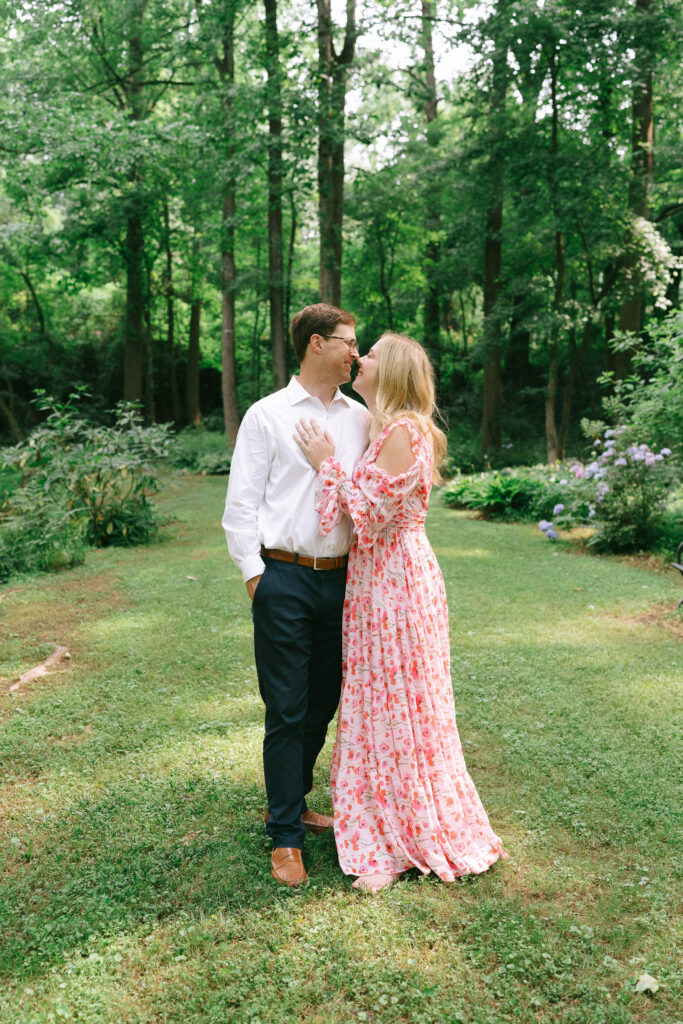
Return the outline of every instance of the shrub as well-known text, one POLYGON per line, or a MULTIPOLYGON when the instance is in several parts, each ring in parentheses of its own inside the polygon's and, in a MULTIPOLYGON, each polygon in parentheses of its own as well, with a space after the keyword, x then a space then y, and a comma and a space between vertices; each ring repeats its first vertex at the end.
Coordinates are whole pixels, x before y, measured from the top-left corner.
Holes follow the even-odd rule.
POLYGON ((212 475, 220 475, 229 473, 232 452, 223 433, 209 431, 202 428, 186 428, 173 438, 170 449, 170 457, 172 464, 178 468, 187 470, 194 473, 204 473, 212 475))
MULTIPOLYGON (((555 521, 542 520, 538 526, 551 539, 557 539, 555 525, 568 526, 590 521, 595 528, 589 542, 596 550, 616 553, 650 549, 655 545, 666 514, 666 500, 673 483, 673 473, 668 461, 672 453, 666 446, 656 453, 646 444, 633 442, 630 428, 622 426, 615 429, 606 429, 601 437, 596 438, 592 461, 587 465, 576 462, 570 470, 574 483, 568 485, 564 500, 554 509, 555 521)), ((586 423, 587 429, 592 429, 595 424, 586 423)))
POLYGON ((86 526, 85 521, 67 510, 63 495, 58 496, 54 491, 46 495, 42 494, 40 486, 33 482, 16 493, 11 512, 5 514, 0 524, 0 582, 5 582, 11 577, 19 574, 67 569, 83 563, 87 549, 86 526))
POLYGON ((509 521, 533 521, 540 516, 549 516, 564 494, 564 484, 559 483, 557 470, 544 467, 530 467, 482 473, 475 476, 458 478, 443 489, 443 499, 449 506, 474 509, 487 518, 509 521))
POLYGON ((159 487, 158 459, 166 455, 170 436, 166 426, 145 427, 136 408, 132 404, 120 403, 116 406, 114 426, 93 425, 79 415, 80 394, 71 394, 66 403, 58 403, 39 391, 37 405, 48 414, 43 424, 35 430, 27 441, 5 450, 2 456, 4 466, 21 473, 21 486, 9 495, 3 506, 0 522, 3 550, 14 571, 31 571, 37 559, 28 552, 41 550, 40 532, 54 538, 54 550, 62 549, 78 557, 80 538, 95 546, 130 545, 148 542, 158 531, 158 516, 148 497, 159 487))
MULTIPOLYGON (((612 374, 605 374, 601 380, 613 389, 613 393, 603 401, 609 417, 615 423, 628 424, 630 436, 636 439, 648 438, 654 449, 671 448, 675 456, 683 456, 683 311, 677 310, 663 320, 649 322, 646 328, 647 339, 633 353, 634 373, 624 381, 615 381, 612 374)), ((633 340, 629 335, 618 340, 616 347, 625 346, 632 350, 633 340)))

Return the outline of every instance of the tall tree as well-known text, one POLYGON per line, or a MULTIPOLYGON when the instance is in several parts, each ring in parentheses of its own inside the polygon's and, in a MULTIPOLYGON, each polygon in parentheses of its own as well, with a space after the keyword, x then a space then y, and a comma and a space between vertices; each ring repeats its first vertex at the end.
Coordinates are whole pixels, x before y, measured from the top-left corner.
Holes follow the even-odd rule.
POLYGON ((501 289, 504 174, 505 106, 508 77, 507 55, 508 51, 505 21, 507 14, 507 0, 498 0, 490 21, 493 49, 490 73, 489 100, 489 119, 490 123, 487 184, 488 188, 488 199, 485 217, 484 250, 483 341, 484 348, 483 367, 484 372, 482 401, 481 446, 483 454, 495 451, 501 444, 502 370, 503 325, 499 299, 501 289))
POLYGON ((176 367, 175 311, 174 298, 173 255, 168 197, 164 196, 162 203, 163 219, 163 241, 165 253, 165 267, 163 277, 163 288, 166 300, 166 361, 171 400, 171 406, 174 422, 180 425, 182 417, 176 367))
POLYGON ((269 124, 268 169, 268 227, 269 249, 269 291, 270 325, 274 381, 276 388, 284 387, 287 382, 287 348, 284 317, 285 301, 285 287, 283 261, 283 216, 282 207, 283 185, 282 94, 277 15, 277 0, 265 0, 266 59, 267 69, 267 100, 269 124))
POLYGON ((424 111, 427 124, 427 143, 430 156, 427 172, 426 206, 427 214, 425 227, 427 240, 423 260, 425 279, 424 304, 424 343, 431 356, 439 377, 440 359, 440 290, 439 277, 441 216, 440 201, 440 177, 436 159, 440 138, 432 25, 436 17, 436 0, 421 0, 421 27, 420 36, 423 63, 424 111))
MULTIPOLYGON (((128 174, 129 188, 125 203, 126 233, 123 252, 126 271, 126 300, 124 330, 124 400, 133 402, 142 400, 143 358, 145 339, 144 272, 144 199, 142 193, 144 170, 142 156, 132 162, 128 174)), ((144 94, 144 63, 143 22, 148 0, 130 0, 128 15, 125 20, 124 49, 128 56, 124 77, 110 84, 115 94, 123 97, 129 121, 134 125, 144 119, 148 112, 144 94)), ((102 35, 102 19, 95 16, 91 27, 93 47, 97 53, 102 35)), ((106 54, 100 50, 100 57, 106 73, 108 63, 106 54)))
MULTIPOLYGON (((629 187, 629 211, 631 220, 627 230, 623 268, 625 295, 620 308, 619 329, 637 336, 643 328, 644 284, 638 268, 638 257, 634 249, 633 221, 637 218, 647 219, 649 195, 653 178, 654 156, 653 73, 653 17, 657 5, 656 0, 636 0, 635 11, 634 51, 632 97, 631 158, 631 173, 629 187)), ((615 369, 618 377, 624 377, 631 371, 631 352, 623 350, 615 354, 615 369)))
POLYGON ((239 0, 225 0, 220 12, 222 28, 220 42, 221 52, 214 60, 222 85, 222 109, 224 117, 224 127, 227 140, 222 204, 221 257, 222 333, 221 360, 221 385, 225 432, 229 441, 234 444, 240 423, 236 383, 235 340, 235 293, 237 281, 235 254, 235 229, 237 184, 235 166, 237 146, 235 136, 235 27, 239 0))
POLYGON ((555 463, 561 455, 556 419, 556 404, 559 375, 559 319, 564 296, 565 260, 565 242, 560 220, 558 175, 559 167, 559 114, 558 95, 559 51, 557 42, 553 39, 549 47, 548 62, 550 74, 551 102, 551 148, 549 169, 551 209, 554 223, 555 274, 550 331, 550 353, 545 400, 545 421, 547 460, 549 464, 555 463))
POLYGON ((346 0, 346 22, 343 47, 338 54, 334 45, 331 0, 317 0, 318 22, 318 190, 318 214, 320 237, 319 268, 319 300, 336 305, 341 304, 342 234, 344 199, 344 172, 345 112, 347 71, 354 58, 357 33, 355 0, 346 0))
POLYGON ((190 275, 190 313, 189 336, 185 392, 186 400, 186 417, 188 425, 198 427, 201 422, 201 415, 199 385, 199 370, 201 354, 200 347, 200 332, 202 297, 200 275, 201 269, 200 258, 202 247, 201 236, 194 239, 192 265, 190 275))

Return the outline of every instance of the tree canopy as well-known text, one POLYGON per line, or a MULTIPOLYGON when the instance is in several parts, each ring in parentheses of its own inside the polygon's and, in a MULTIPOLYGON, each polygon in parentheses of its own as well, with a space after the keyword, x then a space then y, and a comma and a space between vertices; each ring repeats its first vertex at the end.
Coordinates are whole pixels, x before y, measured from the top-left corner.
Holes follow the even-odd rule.
POLYGON ((677 0, 597 0, 575 6, 555 0, 422 1, 346 0, 346 5, 292 0, 1 0, 0 85, 0 432, 18 440, 38 415, 30 399, 37 385, 62 398, 76 383, 88 388, 91 415, 102 416, 122 398, 142 402, 148 421, 219 422, 233 439, 246 406, 284 381, 296 365, 286 340, 290 314, 319 298, 353 310, 366 348, 386 327, 412 334, 424 343, 437 369, 440 403, 449 417, 453 445, 464 462, 507 450, 555 461, 577 437, 581 416, 595 415, 601 393, 597 378, 626 379, 651 343, 654 322, 680 303, 683 208, 681 121, 683 12, 677 0))

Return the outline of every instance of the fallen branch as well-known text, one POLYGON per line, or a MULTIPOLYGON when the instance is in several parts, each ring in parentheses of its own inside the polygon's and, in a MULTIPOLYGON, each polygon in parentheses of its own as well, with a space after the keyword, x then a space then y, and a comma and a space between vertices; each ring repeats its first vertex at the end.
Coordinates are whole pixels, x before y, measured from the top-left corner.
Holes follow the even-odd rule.
POLYGON ((10 686, 9 691, 11 693, 18 691, 24 685, 48 673, 48 670, 61 662, 65 660, 70 660, 71 655, 67 648, 63 646, 56 646, 53 652, 44 662, 22 674, 17 681, 10 686))

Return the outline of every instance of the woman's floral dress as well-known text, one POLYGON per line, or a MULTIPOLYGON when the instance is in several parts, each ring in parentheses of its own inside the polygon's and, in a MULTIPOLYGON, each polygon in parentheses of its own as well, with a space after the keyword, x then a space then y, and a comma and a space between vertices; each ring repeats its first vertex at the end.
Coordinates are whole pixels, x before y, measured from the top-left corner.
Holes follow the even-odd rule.
POLYGON ((332 765, 332 793, 338 859, 345 874, 401 873, 412 866, 448 881, 465 874, 483 872, 506 853, 492 828, 465 765, 457 728, 451 682, 447 602, 442 575, 424 529, 433 472, 433 445, 409 419, 392 422, 370 445, 349 479, 334 458, 325 459, 319 470, 320 533, 329 533, 344 512, 352 518, 357 536, 350 552, 343 626, 344 679, 332 765), (377 454, 390 431, 400 423, 409 429, 415 462, 407 472, 392 477, 376 465, 377 454))

